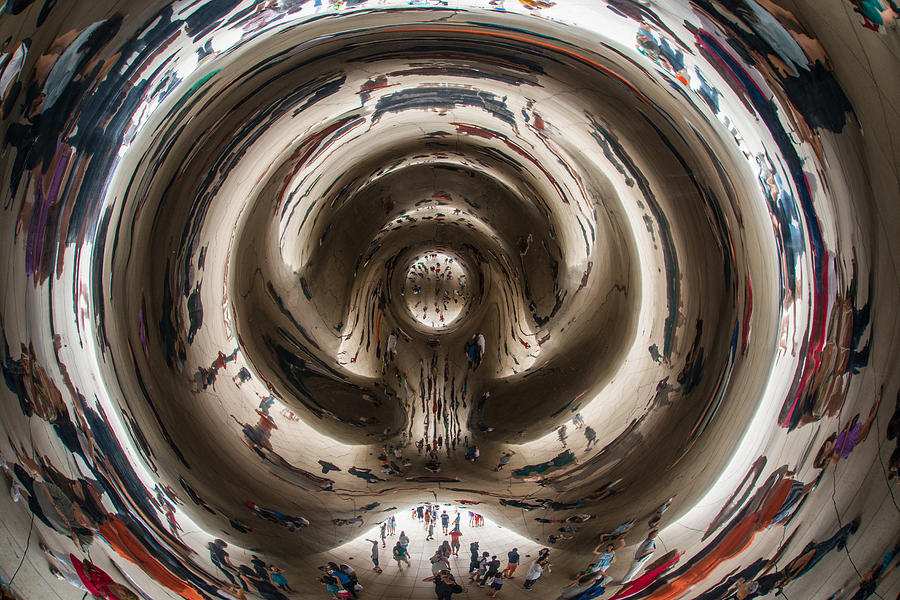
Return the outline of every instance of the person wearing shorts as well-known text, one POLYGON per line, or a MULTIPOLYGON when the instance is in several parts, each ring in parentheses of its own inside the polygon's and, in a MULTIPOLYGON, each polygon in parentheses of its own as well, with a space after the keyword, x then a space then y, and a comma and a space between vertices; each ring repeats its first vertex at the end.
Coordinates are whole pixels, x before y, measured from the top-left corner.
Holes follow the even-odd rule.
POLYGON ((407 565, 407 567, 410 567, 408 556, 408 549, 400 544, 399 540, 393 549, 393 556, 397 563, 400 570, 402 571, 401 562, 405 562, 407 565))
POLYGON ((460 537, 462 536, 461 532, 458 528, 454 528, 450 533, 450 543, 453 556, 457 556, 460 549, 460 537))
POLYGON ((513 574, 518 566, 520 559, 519 555, 515 546, 508 554, 508 563, 506 567, 503 572, 503 577, 508 578, 513 578, 513 574))
POLYGON ((501 589, 503 584, 503 575, 499 573, 495 576, 494 576, 489 586, 488 597, 495 598, 501 589))
POLYGON ((371 559, 373 563, 373 570, 379 573, 383 571, 382 570, 379 565, 379 555, 378 540, 373 540, 365 539, 372 544, 371 555, 371 559))

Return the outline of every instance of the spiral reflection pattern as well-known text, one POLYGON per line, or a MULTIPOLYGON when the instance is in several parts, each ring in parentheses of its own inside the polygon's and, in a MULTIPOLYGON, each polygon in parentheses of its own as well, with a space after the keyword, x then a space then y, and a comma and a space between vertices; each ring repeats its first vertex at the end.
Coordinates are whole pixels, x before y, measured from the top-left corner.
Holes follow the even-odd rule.
MULTIPOLYGON (((810 599, 896 590, 895 553, 900 540, 893 479, 897 469, 896 322, 889 319, 896 294, 897 156, 877 151, 898 127, 885 113, 897 90, 895 3, 800 2, 790 9, 763 0, 577 1, 298 1, 97 2, 95 7, 48 2, 7 2, 0 88, 4 125, 3 276, 3 451, 12 498, 26 499, 3 517, 10 539, 27 553, 31 532, 77 552, 92 547, 126 560, 122 581, 153 598, 233 597, 237 572, 216 556, 214 537, 227 540, 233 559, 252 550, 283 565, 306 598, 321 592, 315 562, 357 535, 346 526, 376 525, 390 512, 427 500, 468 504, 515 533, 554 545, 565 559, 541 592, 551 598, 606 533, 635 546, 656 529, 665 545, 656 562, 616 566, 616 597, 719 598, 793 590, 810 599), (840 31, 856 33, 869 69, 855 73, 838 43, 840 31)), ((10 587, 50 598, 51 579, 36 566, 10 587)), ((122 591, 75 569, 101 597, 126 597, 122 591)), ((561 597, 593 597, 584 581, 561 597)), ((61 583, 52 592, 67 599, 82 593, 61 583)), ((5 557, 1 568, 15 580, 17 559, 5 557)), ((258 581, 250 591, 278 598, 258 581)))

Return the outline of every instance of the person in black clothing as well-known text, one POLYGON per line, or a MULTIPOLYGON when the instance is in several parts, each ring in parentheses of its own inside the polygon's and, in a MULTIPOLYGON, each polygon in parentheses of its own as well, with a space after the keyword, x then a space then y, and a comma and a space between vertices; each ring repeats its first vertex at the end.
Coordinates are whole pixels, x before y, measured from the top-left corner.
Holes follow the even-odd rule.
POLYGON ((487 569, 485 574, 480 583, 480 587, 484 587, 489 582, 500 573, 501 561, 494 554, 487 563, 487 569))
POLYGON ((239 567, 241 579, 250 583, 264 600, 287 600, 287 597, 283 594, 278 589, 270 580, 267 573, 265 577, 261 577, 252 569, 244 564, 239 567))
MULTIPOLYGON (((216 539, 208 543, 208 547, 210 552, 210 560, 225 576, 230 583, 234 584, 238 583, 231 572, 236 569, 228 557, 229 555, 225 548, 227 543, 220 539, 216 539)), ((244 590, 248 591, 246 584, 241 578, 240 583, 244 590)))
POLYGON ((449 570, 445 569, 434 576, 423 579, 423 581, 434 581, 437 600, 451 600, 452 594, 463 593, 463 588, 457 583, 449 570))
POLYGON ((268 569, 266 563, 257 556, 254 553, 251 557, 251 564, 256 574, 261 578, 269 579, 268 569))
POLYGON ((470 544, 470 551, 471 555, 470 560, 469 573, 476 572, 479 567, 480 561, 479 542, 475 541, 470 544))

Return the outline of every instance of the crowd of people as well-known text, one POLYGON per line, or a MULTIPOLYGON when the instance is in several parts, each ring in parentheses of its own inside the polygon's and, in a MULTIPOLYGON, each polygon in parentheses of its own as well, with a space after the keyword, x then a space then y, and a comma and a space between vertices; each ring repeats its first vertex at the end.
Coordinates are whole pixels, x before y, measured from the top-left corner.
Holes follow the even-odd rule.
POLYGON ((234 564, 227 550, 227 543, 221 539, 216 539, 208 543, 209 557, 212 563, 232 586, 226 592, 236 600, 246 600, 246 592, 254 591, 266 600, 286 600, 285 592, 293 592, 283 571, 274 564, 268 564, 256 555, 251 555, 250 565, 234 564))
MULTIPOLYGON (((435 503, 424 503, 410 509, 409 518, 423 528, 426 541, 434 540, 437 529, 445 539, 439 542, 435 550, 428 558, 431 568, 431 575, 422 580, 434 583, 436 597, 440 600, 451 600, 452 595, 464 592, 454 573, 451 558, 459 556, 463 534, 461 529, 462 513, 456 509, 452 514, 435 503)), ((506 564, 495 554, 481 550, 479 541, 472 541, 469 545, 470 557, 468 569, 468 579, 471 584, 485 589, 486 596, 496 598, 502 589, 505 581, 514 578, 521 559, 518 548, 514 547, 506 553, 506 564)), ((320 579, 332 599, 355 598, 362 589, 355 574, 346 570, 347 565, 337 565, 331 563, 322 568, 327 574, 320 579)), ((381 550, 390 547, 386 539, 397 534, 397 516, 389 516, 379 526, 379 538, 365 540, 371 544, 371 558, 374 571, 379 574, 385 572, 380 559, 381 550)), ((411 561, 410 539, 405 530, 400 530, 396 541, 390 548, 390 558, 401 572, 415 568, 411 561)), ((543 548, 529 565, 522 586, 523 590, 532 590, 544 572, 550 573, 550 548, 543 548)), ((469 511, 468 525, 473 528, 484 526, 484 518, 478 513, 469 511)))

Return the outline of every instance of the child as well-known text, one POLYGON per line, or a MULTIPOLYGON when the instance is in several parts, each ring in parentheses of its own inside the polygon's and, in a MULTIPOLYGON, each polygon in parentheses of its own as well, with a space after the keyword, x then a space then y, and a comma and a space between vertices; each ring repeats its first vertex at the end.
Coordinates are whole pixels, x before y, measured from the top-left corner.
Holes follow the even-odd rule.
POLYGON ((502 587, 503 583, 503 577, 501 573, 497 573, 493 578, 490 583, 490 589, 488 593, 488 597, 495 598, 502 587))
POLYGON ((287 580, 282 570, 274 565, 270 565, 269 569, 273 583, 282 589, 286 591, 293 591, 289 585, 287 580))

